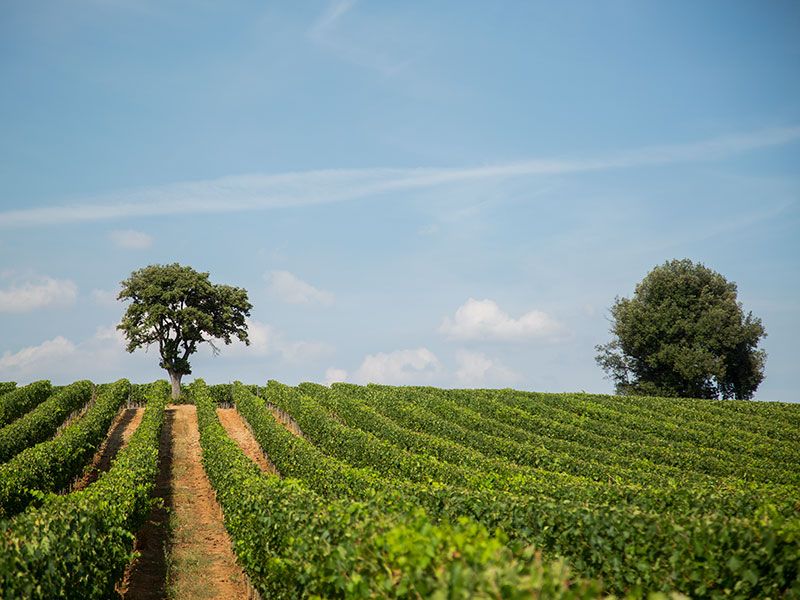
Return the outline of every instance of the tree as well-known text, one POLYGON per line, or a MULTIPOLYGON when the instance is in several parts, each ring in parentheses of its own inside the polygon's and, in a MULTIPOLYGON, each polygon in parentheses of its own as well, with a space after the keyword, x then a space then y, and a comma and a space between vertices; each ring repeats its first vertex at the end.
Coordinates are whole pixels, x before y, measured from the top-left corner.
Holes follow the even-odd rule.
POLYGON ((653 269, 637 286, 632 299, 617 298, 611 310, 613 340, 606 344, 596 346, 596 361, 615 383, 617 393, 701 398, 750 399, 764 377, 765 351, 757 348, 760 340, 766 333, 760 319, 744 311, 737 299, 737 285, 702 264, 685 259, 669 261, 653 269))
POLYGON ((214 343, 220 341, 230 345, 233 336, 249 345, 246 322, 252 308, 245 289, 223 285, 215 285, 210 282, 208 273, 200 273, 189 267, 176 263, 168 265, 152 265, 135 271, 124 281, 118 299, 131 301, 118 327, 126 335, 128 352, 157 343, 161 359, 160 366, 168 372, 172 386, 172 399, 179 399, 181 378, 192 372, 188 357, 196 351, 198 344, 208 342, 215 356, 220 351, 214 343))

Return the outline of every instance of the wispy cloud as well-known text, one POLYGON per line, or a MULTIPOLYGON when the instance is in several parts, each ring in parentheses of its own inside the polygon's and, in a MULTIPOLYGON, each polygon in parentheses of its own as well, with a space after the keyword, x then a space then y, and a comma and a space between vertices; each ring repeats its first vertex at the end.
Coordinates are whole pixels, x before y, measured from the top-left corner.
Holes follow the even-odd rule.
POLYGON ((51 361, 58 361, 76 352, 76 347, 72 342, 62 336, 57 336, 38 345, 26 347, 14 353, 6 351, 0 359, 0 372, 11 371, 29 368, 38 364, 43 363, 47 364, 51 361))
POLYGON ((326 368, 324 379, 324 384, 329 385, 335 382, 344 382, 348 379, 348 374, 346 370, 334 367, 326 368))
POLYGON ((353 9, 356 4, 356 0, 338 0, 330 2, 326 10, 322 13, 309 30, 308 35, 314 39, 321 40, 332 31, 336 28, 337 24, 344 15, 353 9))
POLYGON ((327 306, 332 304, 335 298, 334 294, 328 291, 319 289, 310 284, 288 271, 283 271, 279 270, 270 272, 266 277, 269 284, 269 291, 286 303, 311 305, 316 304, 327 306))
POLYGON ((306 360, 310 360, 331 354, 334 349, 330 344, 320 341, 291 340, 281 331, 269 324, 253 319, 247 319, 248 334, 250 345, 246 345, 236 340, 229 346, 222 346, 222 356, 238 359, 246 357, 266 358, 264 357, 278 356, 289 362, 300 362, 306 360))
POLYGON ((78 290, 77 286, 72 280, 61 280, 46 276, 35 276, 21 281, 15 281, 10 287, 0 290, 0 312, 21 313, 54 306, 67 306, 73 304, 77 298, 78 290))
POLYGON ((111 290, 99 289, 93 289, 90 293, 92 300, 99 306, 110 308, 111 307, 119 308, 122 304, 117 299, 121 288, 119 286, 116 288, 111 290))
POLYGON ((105 381, 112 380, 125 374, 130 374, 133 365, 140 365, 153 360, 143 354, 131 355, 125 351, 124 335, 113 325, 105 327, 98 327, 92 336, 77 343, 60 335, 40 343, 23 348, 15 352, 7 351, 0 357, 0 377, 11 376, 19 382, 45 378, 50 379, 74 380, 73 374, 79 371, 86 377, 96 380, 105 381))
POLYGON ((152 246, 153 240, 152 236, 140 231, 128 229, 129 230, 116 230, 109 233, 109 238, 117 247, 125 249, 132 249, 137 250, 146 249, 152 246))
POLYGON ((800 125, 727 136, 691 143, 646 147, 603 157, 579 159, 537 159, 465 168, 388 168, 320 170, 267 175, 259 174, 177 183, 86 198, 83 202, 66 205, 0 211, 0 228, 24 227, 182 214, 224 213, 341 202, 396 192, 483 180, 499 180, 520 177, 561 175, 662 165, 687 162, 720 160, 744 152, 795 142, 800 139, 800 125))
POLYGON ((458 385, 470 387, 493 385, 509 385, 522 379, 520 375, 507 367, 497 360, 489 357, 485 353, 463 350, 459 350, 456 355, 458 367, 454 375, 458 385))
MULTIPOLYGON (((376 47, 375 40, 371 43, 343 31, 341 26, 345 16, 351 13, 357 4, 356 0, 333 0, 307 31, 308 38, 314 43, 330 52, 339 59, 365 69, 373 71, 384 77, 392 77, 399 74, 410 65, 411 61, 405 57, 400 60, 396 60, 387 55, 382 48, 376 47)), ((383 39, 379 45, 385 45, 387 40, 383 39)))

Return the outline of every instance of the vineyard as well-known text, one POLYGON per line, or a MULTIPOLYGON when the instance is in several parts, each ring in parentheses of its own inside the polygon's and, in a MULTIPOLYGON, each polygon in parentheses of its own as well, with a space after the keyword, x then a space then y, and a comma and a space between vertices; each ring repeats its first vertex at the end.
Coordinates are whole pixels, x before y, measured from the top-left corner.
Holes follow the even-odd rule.
MULTIPOLYGON (((205 554, 229 556, 238 587, 208 597, 595 598, 599 597, 800 598, 800 405, 771 403, 536 393, 507 390, 453 390, 425 387, 337 384, 206 385, 201 379, 185 387, 181 405, 170 404, 167 382, 139 385, 122 380, 98 386, 83 380, 61 388, 44 381, 22 386, 0 382, 0 598, 167 598, 170 578, 181 580, 180 535, 170 531, 171 519, 200 520, 201 484, 208 487, 207 528, 218 525, 221 542, 205 554), (178 486, 171 480, 190 470, 164 467, 168 461, 190 461, 196 445, 196 473, 178 486), (172 543, 154 542, 160 530, 172 543)), ((211 536, 187 536, 196 545, 211 536)))

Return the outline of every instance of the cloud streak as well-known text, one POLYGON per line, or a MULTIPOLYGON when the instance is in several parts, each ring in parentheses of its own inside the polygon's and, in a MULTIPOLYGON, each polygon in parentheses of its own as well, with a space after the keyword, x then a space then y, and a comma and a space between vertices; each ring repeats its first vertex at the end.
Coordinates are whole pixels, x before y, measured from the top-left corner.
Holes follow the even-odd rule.
POLYGON ((316 21, 310 29, 308 33, 311 38, 317 40, 323 39, 331 30, 335 29, 338 23, 343 16, 354 8, 357 0, 338 0, 330 3, 328 7, 316 21))
POLYGON ((396 76, 405 70, 411 62, 407 59, 398 61, 392 59, 384 54, 381 49, 370 45, 365 46, 352 36, 343 35, 340 29, 341 22, 346 15, 352 12, 356 5, 356 0, 334 0, 309 29, 307 34, 310 40, 321 47, 327 49, 340 59, 362 68, 372 70, 387 78, 396 76))
POLYGON ((130 190, 88 198, 78 203, 44 207, 13 209, 0 212, 0 227, 4 229, 175 215, 226 213, 343 202, 390 193, 484 180, 500 180, 521 177, 563 175, 690 162, 719 160, 746 152, 800 141, 800 125, 733 135, 690 143, 647 147, 603 157, 582 159, 538 159, 463 168, 406 168, 336 169, 233 176, 130 190))

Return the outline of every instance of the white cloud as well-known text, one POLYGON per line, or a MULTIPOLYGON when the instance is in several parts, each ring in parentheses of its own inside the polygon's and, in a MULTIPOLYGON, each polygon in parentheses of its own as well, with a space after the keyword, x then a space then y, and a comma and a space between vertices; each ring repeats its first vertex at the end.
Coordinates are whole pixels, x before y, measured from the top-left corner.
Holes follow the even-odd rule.
POLYGON ((134 379, 136 373, 146 372, 150 378, 153 373, 161 373, 155 367, 159 361, 145 352, 138 352, 132 355, 126 352, 124 334, 116 329, 115 324, 104 327, 98 327, 92 336, 77 343, 60 336, 45 341, 38 345, 24 348, 16 352, 6 352, 0 359, 0 379, 10 378, 19 382, 26 380, 45 379, 72 381, 79 378, 86 378, 97 382, 112 381, 122 377, 134 379))
POLYGON ((76 352, 76 346, 62 335, 37 345, 24 348, 13 354, 7 351, 0 359, 0 371, 24 371, 34 367, 43 366, 60 361, 76 352))
POLYGON ((456 312, 453 318, 445 317, 438 331, 452 339, 463 340, 483 340, 516 341, 534 338, 550 337, 558 333, 561 327, 554 319, 544 312, 536 310, 530 311, 515 319, 501 309, 495 301, 489 299, 479 300, 469 298, 456 312))
POLYGON ((153 238, 144 232, 129 229, 127 230, 114 230, 109 233, 109 238, 117 247, 136 250, 146 249, 152 246, 153 238))
POLYGON ((288 361, 293 362, 315 359, 330 354, 333 349, 329 344, 319 341, 296 341, 287 339, 284 333, 278 330, 273 326, 254 319, 246 319, 250 346, 235 340, 229 347, 221 346, 223 356, 239 357, 250 356, 265 357, 277 355, 288 361))
POLYGON ((92 300, 98 305, 106 307, 112 307, 121 306, 121 303, 117 299, 120 289, 121 288, 117 288, 113 290, 92 289, 91 294, 92 300))
POLYGON ((355 380, 364 383, 405 384, 419 384, 427 382, 433 377, 442 372, 442 366, 438 358, 427 348, 422 347, 416 349, 400 350, 388 353, 380 353, 366 356, 355 375, 355 380))
POLYGON ((292 304, 312 304, 329 305, 333 303, 335 298, 333 293, 319 289, 302 280, 290 272, 279 270, 273 271, 266 277, 269 283, 269 289, 272 293, 285 302, 292 304))
POLYGON ((246 323, 248 331, 248 336, 250 344, 249 347, 239 342, 234 342, 234 347, 245 352, 249 351, 260 356, 264 356, 270 353, 272 349, 272 339, 274 335, 272 326, 263 323, 253 319, 247 319, 246 323))
MULTIPOLYGON (((0 380, 29 381, 37 379, 72 381, 78 378, 87 378, 97 382, 112 381, 125 376, 132 380, 147 381, 164 376, 163 371, 157 367, 159 360, 157 345, 140 349, 132 354, 126 351, 126 340, 123 332, 117 330, 115 323, 102 327, 98 327, 89 338, 73 342, 62 335, 14 352, 8 351, 0 357, 0 380)), ((323 342, 290 340, 272 326, 251 320, 248 324, 252 345, 247 347, 237 341, 228 346, 221 345, 222 353, 220 358, 228 357, 238 362, 247 357, 263 358, 277 357, 290 362, 299 363, 329 355, 333 349, 323 342)), ((202 348, 190 359, 199 377, 210 365, 211 358, 208 349, 202 348)))
MULTIPOLYGON (((61 336, 15 352, 8 351, 0 357, 0 380, 29 381, 37 379, 72 381, 78 378, 87 378, 99 382, 112 381, 124 376, 133 380, 146 381, 165 376, 158 366, 159 360, 157 344, 131 353, 127 353, 124 333, 116 329, 116 323, 96 329, 90 337, 74 342, 61 336)), ((211 358, 209 349, 201 347, 190 360, 197 376, 201 376, 210 369, 213 362, 221 361, 219 369, 228 373, 230 368, 239 369, 238 363, 247 358, 263 359, 273 357, 292 363, 301 364, 331 355, 333 348, 328 344, 317 341, 292 340, 270 325, 254 320, 248 320, 251 346, 246 346, 237 340, 228 346, 220 343, 221 355, 218 359, 211 358)))
POLYGON ((329 385, 335 382, 343 382, 347 380, 348 374, 346 370, 332 367, 325 370, 324 381, 325 385, 329 385))
POLYGON ((0 289, 0 312, 27 312, 42 308, 56 306, 65 306, 73 304, 77 297, 78 289, 76 284, 70 280, 61 280, 45 276, 31 278, 21 283, 13 283, 10 288, 0 289))
POLYGON ((111 325, 106 327, 98 327, 92 339, 94 341, 104 343, 108 343, 113 346, 124 349, 127 344, 125 334, 114 325, 111 325))
POLYGON ((502 364, 498 361, 490 358, 483 353, 464 350, 459 350, 456 355, 458 367, 455 373, 457 384, 466 387, 472 387, 496 384, 507 385, 520 380, 520 375, 502 364))
POLYGON ((0 228, 51 225, 150 216, 225 213, 348 201, 366 197, 378 198, 383 193, 431 188, 447 184, 467 183, 478 180, 505 179, 517 177, 559 175, 721 159, 751 150, 792 143, 800 139, 800 127, 795 126, 731 135, 692 143, 646 147, 601 157, 577 159, 534 159, 483 166, 455 168, 402 168, 334 169, 265 175, 257 174, 177 183, 91 197, 77 204, 0 211, 0 228))
POLYGON ((331 354, 334 349, 331 345, 325 342, 317 341, 291 341, 284 339, 282 335, 278 335, 276 341, 276 348, 278 353, 286 360, 292 362, 299 362, 311 360, 331 354))

